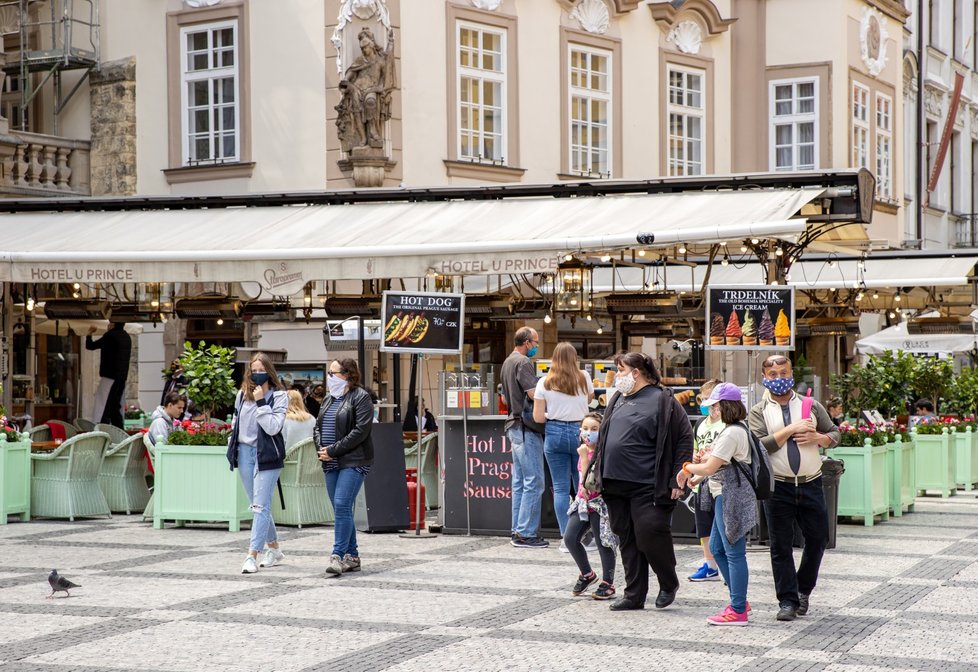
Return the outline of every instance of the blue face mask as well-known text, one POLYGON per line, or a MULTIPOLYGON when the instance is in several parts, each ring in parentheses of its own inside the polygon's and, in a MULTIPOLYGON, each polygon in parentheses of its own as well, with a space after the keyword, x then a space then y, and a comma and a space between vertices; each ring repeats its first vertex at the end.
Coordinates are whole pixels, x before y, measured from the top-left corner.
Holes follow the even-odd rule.
POLYGON ((700 404, 699 408, 701 415, 705 416, 709 416, 710 406, 700 404))
POLYGON ((264 372, 252 372, 250 377, 253 383, 257 385, 262 385, 268 381, 269 377, 268 373, 264 372))
POLYGON ((527 357, 531 358, 535 356, 540 348, 538 346, 534 346, 528 350, 527 353, 527 357))
POLYGON ((792 390, 795 385, 794 377, 788 377, 786 378, 768 379, 766 378, 762 380, 763 386, 769 390, 773 394, 779 396, 783 396, 792 390))
POLYGON ((588 432, 582 430, 580 434, 581 440, 587 444, 592 447, 596 446, 597 441, 599 432, 597 431, 592 431, 588 432))

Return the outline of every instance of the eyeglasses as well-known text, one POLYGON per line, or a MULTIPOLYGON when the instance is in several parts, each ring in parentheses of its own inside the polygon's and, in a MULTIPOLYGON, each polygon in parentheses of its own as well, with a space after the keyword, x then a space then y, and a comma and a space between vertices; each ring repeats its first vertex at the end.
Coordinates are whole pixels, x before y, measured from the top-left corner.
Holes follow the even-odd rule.
POLYGON ((346 375, 344 371, 328 371, 327 373, 328 377, 332 377, 336 375, 346 375))
POLYGON ((782 365, 790 363, 787 357, 781 356, 773 356, 766 359, 762 364, 762 368, 769 368, 769 367, 782 365))

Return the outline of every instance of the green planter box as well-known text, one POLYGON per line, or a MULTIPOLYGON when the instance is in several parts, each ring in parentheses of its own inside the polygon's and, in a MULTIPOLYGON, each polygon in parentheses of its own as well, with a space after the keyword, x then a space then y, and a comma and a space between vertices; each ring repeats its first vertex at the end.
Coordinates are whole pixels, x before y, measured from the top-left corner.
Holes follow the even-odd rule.
POLYGON ((165 520, 174 520, 179 528, 187 521, 227 521, 229 531, 239 531, 241 521, 249 521, 253 518, 249 507, 250 503, 246 496, 237 471, 230 471, 226 457, 226 449, 221 446, 181 446, 156 444, 154 458, 155 479, 153 501, 154 528, 162 529, 165 520))
POLYGON ((957 432, 953 434, 955 457, 955 484, 967 491, 973 490, 978 483, 978 434, 974 433, 971 427, 967 427, 966 432, 957 432))
POLYGON ((127 418, 123 420, 125 430, 141 429, 149 425, 146 425, 146 416, 140 416, 139 418, 129 419, 127 418))
POLYGON ((27 522, 30 518, 31 452, 31 440, 26 432, 18 442, 7 442, 5 434, 0 434, 0 525, 6 525, 9 515, 19 515, 22 522, 27 522))
POLYGON ((905 508, 909 513, 913 511, 916 492, 916 469, 914 453, 914 445, 912 441, 902 442, 898 438, 895 442, 886 444, 887 452, 887 473, 889 478, 890 512, 896 517, 902 516, 905 508))
POLYGON ((863 518, 865 526, 873 526, 874 516, 879 515, 885 521, 889 516, 889 486, 887 464, 887 446, 872 446, 870 440, 866 439, 863 446, 853 447, 838 447, 825 452, 831 457, 845 462, 845 473, 839 484, 838 499, 838 515, 863 518))
POLYGON ((940 435, 922 435, 914 432, 916 475, 916 487, 919 494, 926 494, 927 490, 940 492, 941 496, 946 498, 954 494, 956 489, 955 480, 955 451, 952 436, 945 427, 940 435))

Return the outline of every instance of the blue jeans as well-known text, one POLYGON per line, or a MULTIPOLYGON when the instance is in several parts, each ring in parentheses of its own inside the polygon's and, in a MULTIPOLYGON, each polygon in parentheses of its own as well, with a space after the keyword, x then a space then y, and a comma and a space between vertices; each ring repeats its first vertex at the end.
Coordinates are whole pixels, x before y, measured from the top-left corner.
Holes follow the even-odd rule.
POLYGON ((538 535, 540 524, 542 497, 544 489, 544 461, 543 436, 529 430, 525 431, 518 425, 506 431, 511 446, 513 463, 512 478, 512 532, 526 538, 532 538, 538 535))
POLYGON ((253 512, 251 532, 250 550, 256 552, 261 551, 267 543, 277 542, 277 533, 271 511, 271 503, 281 469, 257 471, 257 450, 255 446, 239 443, 238 452, 238 471, 253 512))
POLYGON ((554 508, 561 536, 565 533, 568 518, 567 511, 578 488, 579 475, 578 470, 579 455, 576 450, 580 444, 580 422, 570 422, 549 420, 546 424, 546 430, 544 444, 544 454, 552 477, 554 508))
POLYGON ((710 549, 714 556, 721 575, 728 585, 732 609, 739 614, 746 612, 746 604, 749 574, 746 556, 746 534, 732 545, 728 540, 723 519, 723 495, 714 499, 714 524, 710 539, 710 549))
POLYGON ((327 491, 334 510, 334 543, 332 554, 342 558, 347 554, 359 558, 353 512, 355 502, 359 491, 366 477, 353 468, 349 467, 330 471, 324 472, 327 491))

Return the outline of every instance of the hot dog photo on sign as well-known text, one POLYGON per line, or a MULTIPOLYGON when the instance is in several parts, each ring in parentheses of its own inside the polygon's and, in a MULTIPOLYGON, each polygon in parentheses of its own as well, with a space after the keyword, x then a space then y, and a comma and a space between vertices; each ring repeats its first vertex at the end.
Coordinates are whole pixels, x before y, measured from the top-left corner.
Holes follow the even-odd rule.
POLYGON ((464 303, 462 295, 435 293, 410 293, 384 292, 382 320, 384 325, 383 340, 383 349, 407 352, 458 352, 461 347, 461 338, 464 313, 464 303))

